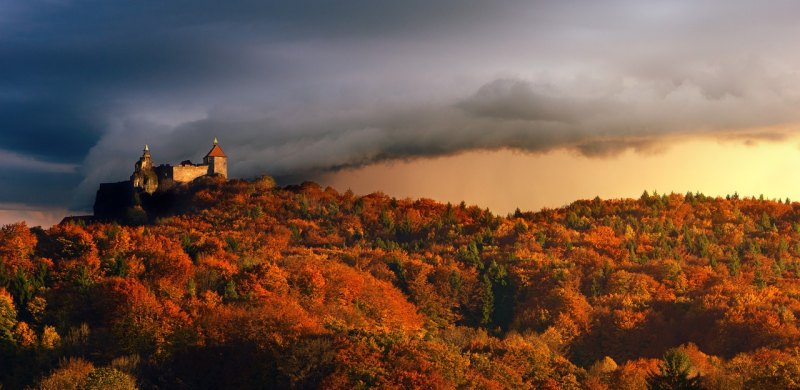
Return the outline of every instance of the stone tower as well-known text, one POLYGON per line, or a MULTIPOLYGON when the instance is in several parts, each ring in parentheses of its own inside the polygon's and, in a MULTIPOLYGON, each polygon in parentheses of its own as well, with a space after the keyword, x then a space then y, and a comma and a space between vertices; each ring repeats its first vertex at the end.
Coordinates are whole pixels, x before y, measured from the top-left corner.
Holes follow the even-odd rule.
POLYGON ((227 157, 218 144, 217 138, 214 138, 213 145, 212 149, 208 153, 204 158, 204 164, 208 166, 208 174, 211 175, 217 174, 221 175, 227 179, 227 157))
POLYGON ((154 171, 150 151, 148 145, 145 145, 142 155, 135 165, 135 169, 130 179, 133 186, 136 189, 142 190, 149 193, 155 192, 158 187, 158 177, 154 171))

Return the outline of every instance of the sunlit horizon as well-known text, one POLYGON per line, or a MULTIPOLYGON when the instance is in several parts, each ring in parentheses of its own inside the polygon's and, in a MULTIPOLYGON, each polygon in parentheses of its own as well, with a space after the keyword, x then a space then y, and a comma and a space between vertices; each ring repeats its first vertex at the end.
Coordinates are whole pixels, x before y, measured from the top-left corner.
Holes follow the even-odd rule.
POLYGON ((430 198, 442 202, 475 204, 499 214, 511 213, 517 208, 526 211, 537 211, 543 208, 559 208, 580 199, 638 198, 643 192, 676 193, 698 192, 715 197, 737 194, 743 197, 761 197, 783 200, 800 200, 800 169, 790 169, 800 166, 800 137, 793 136, 781 142, 760 141, 755 143, 706 139, 683 140, 654 152, 629 151, 612 158, 592 158, 577 156, 569 151, 559 150, 541 154, 528 154, 510 150, 469 152, 454 156, 382 163, 361 168, 345 170, 324 176, 319 182, 342 191, 350 189, 357 194, 380 192, 399 198, 430 198))

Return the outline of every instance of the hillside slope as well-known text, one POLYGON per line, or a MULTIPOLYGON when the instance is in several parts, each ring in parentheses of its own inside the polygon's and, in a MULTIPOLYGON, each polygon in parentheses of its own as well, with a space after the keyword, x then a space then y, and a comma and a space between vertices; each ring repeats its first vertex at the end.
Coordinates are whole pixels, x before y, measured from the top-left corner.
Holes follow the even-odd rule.
POLYGON ((204 180, 173 190, 179 212, 143 226, 61 224, 46 230, 15 224, 0 229, 0 368, 0 382, 10 389, 33 385, 54 388, 106 381, 144 388, 380 387, 551 388, 639 388, 663 380, 694 381, 707 388, 798 387, 800 334, 796 318, 800 311, 800 205, 752 199, 709 198, 701 195, 644 195, 638 200, 579 201, 560 209, 500 217, 473 206, 441 204, 430 200, 398 200, 379 193, 361 197, 312 184, 275 189, 267 177, 253 182, 204 180))

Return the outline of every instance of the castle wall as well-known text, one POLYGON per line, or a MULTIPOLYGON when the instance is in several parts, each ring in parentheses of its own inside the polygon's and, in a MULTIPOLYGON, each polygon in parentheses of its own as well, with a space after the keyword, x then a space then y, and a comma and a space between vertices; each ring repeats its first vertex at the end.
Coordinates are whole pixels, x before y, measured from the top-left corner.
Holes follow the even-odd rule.
POLYGON ((156 191, 158 187, 159 183, 158 177, 154 170, 148 168, 138 170, 131 176, 130 180, 134 188, 137 188, 143 190, 148 193, 152 193, 156 191))
POLYGON ((189 182, 201 176, 207 175, 209 172, 209 167, 206 165, 180 165, 172 167, 172 179, 176 182, 189 182))

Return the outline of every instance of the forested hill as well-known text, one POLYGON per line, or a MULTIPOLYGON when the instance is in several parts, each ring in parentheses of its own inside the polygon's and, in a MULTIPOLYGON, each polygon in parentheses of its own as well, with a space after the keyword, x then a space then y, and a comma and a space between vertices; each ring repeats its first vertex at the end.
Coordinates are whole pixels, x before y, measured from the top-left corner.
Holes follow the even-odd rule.
POLYGON ((336 388, 644 388, 676 383, 705 388, 797 388, 800 371, 798 316, 800 303, 800 204, 750 199, 709 198, 702 195, 643 195, 640 199, 579 201, 563 208, 501 217, 474 206, 441 204, 430 200, 398 200, 379 193, 361 197, 312 184, 277 189, 269 177, 250 182, 205 180, 175 189, 179 212, 142 226, 66 223, 44 230, 17 223, 0 229, 0 381, 4 388, 238 388, 313 387, 336 388))

